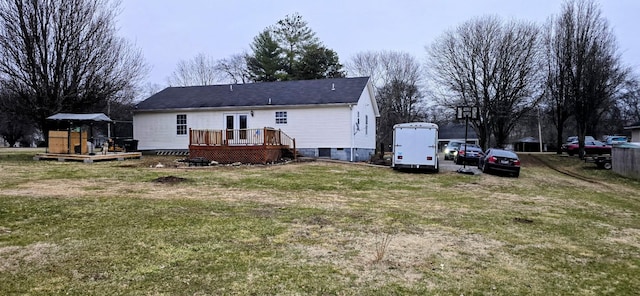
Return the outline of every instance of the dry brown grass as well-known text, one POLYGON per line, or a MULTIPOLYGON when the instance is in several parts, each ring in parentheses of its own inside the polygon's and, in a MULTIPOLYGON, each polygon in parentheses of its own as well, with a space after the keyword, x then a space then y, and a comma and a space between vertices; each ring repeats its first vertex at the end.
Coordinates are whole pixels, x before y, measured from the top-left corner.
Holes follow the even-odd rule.
MULTIPOLYGON (((385 169, 322 162, 265 166, 248 166, 188 167, 172 158, 151 157, 142 160, 117 163, 75 164, 48 162, 33 164, 0 163, 0 180, 18 180, 2 189, 0 198, 23 199, 109 199, 150 201, 149 207, 159 201, 174 211, 184 206, 185 201, 196 201, 199 206, 219 205, 224 211, 211 210, 204 214, 194 210, 195 214, 184 217, 182 231, 207 229, 211 224, 190 224, 213 217, 231 223, 243 223, 247 220, 258 219, 257 225, 272 223, 283 230, 259 233, 247 228, 247 224, 229 225, 232 232, 221 241, 239 242, 240 247, 256 246, 227 267, 233 270, 217 276, 237 273, 248 283, 259 283, 274 272, 251 267, 234 269, 235 264, 265 260, 253 254, 261 252, 277 266, 288 268, 295 274, 301 269, 314 269, 329 266, 334 272, 323 285, 339 283, 341 290, 352 284, 351 295, 388 288, 391 293, 405 291, 416 294, 427 291, 437 294, 468 294, 472 292, 493 295, 565 293, 570 289, 588 294, 599 294, 611 279, 597 279, 625 260, 629 263, 616 278, 630 277, 630 286, 640 286, 640 280, 627 272, 636 269, 638 261, 628 259, 640 252, 640 230, 633 224, 638 221, 636 185, 603 186, 554 172, 537 163, 525 168, 520 178, 508 178, 490 175, 464 176, 451 172, 435 174, 404 174, 385 169), (153 182, 173 177, 182 178, 181 182, 153 182), (165 168, 155 168, 156 163, 162 163, 165 168), (67 172, 75 174, 75 178, 66 177, 67 172)), ((20 272, 22 265, 52 264, 66 256, 62 250, 76 247, 73 243, 49 242, 45 240, 24 245, 0 244, 0 274, 20 272)), ((207 254, 191 254, 192 245, 169 244, 156 237, 122 244, 163 251, 166 260, 181 255, 190 255, 179 264, 187 264, 207 254)), ((72 267, 70 281, 114 281, 119 275, 100 270, 86 271, 72 267)), ((18 227, 0 225, 0 237, 14 235, 18 227)), ((161 274, 164 263, 154 262, 143 266, 161 274)), ((237 255, 235 250, 221 248, 220 256, 237 255)), ((207 241, 204 246, 219 247, 216 241, 207 241)), ((290 288, 284 293, 301 294, 300 290, 290 288)), ((207 274, 196 274, 196 278, 216 277, 207 274)), ((225 282, 229 289, 242 284, 225 282)), ((199 266, 186 266, 190 270, 199 266)))

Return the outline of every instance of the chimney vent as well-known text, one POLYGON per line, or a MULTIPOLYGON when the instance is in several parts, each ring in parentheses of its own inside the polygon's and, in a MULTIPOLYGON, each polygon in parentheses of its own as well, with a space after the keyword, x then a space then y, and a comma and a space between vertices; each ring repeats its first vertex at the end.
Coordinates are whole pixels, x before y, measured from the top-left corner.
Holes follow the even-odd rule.
POLYGON ((332 87, 331 90, 334 91, 335 89, 335 85, 336 84, 332 83, 332 87))

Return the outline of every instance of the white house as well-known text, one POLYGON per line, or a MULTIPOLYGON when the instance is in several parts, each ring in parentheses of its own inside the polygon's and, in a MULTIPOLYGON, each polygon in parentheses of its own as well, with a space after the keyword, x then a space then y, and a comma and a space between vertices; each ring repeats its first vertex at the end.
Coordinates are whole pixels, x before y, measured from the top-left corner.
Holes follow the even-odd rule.
POLYGON ((355 161, 367 160, 375 151, 376 131, 376 118, 379 114, 371 83, 368 77, 310 80, 184 87, 169 87, 139 103, 136 107, 133 119, 133 131, 139 150, 189 150, 189 129, 248 129, 270 127, 281 130, 295 140, 298 152, 306 156, 355 161))

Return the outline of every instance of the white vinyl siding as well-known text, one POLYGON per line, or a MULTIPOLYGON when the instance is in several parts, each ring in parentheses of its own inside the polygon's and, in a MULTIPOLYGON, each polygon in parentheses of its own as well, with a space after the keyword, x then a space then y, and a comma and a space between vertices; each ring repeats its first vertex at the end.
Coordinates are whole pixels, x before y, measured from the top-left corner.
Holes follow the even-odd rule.
POLYGON ((188 120, 187 134, 189 129, 224 129, 225 114, 247 114, 248 129, 269 127, 279 129, 296 140, 296 148, 342 148, 346 149, 353 148, 375 149, 376 124, 374 107, 375 101, 369 96, 369 92, 365 87, 356 105, 322 105, 302 107, 267 107, 255 108, 245 107, 231 110, 227 108, 223 110, 202 110, 154 112, 135 112, 133 122, 134 138, 138 140, 138 149, 143 150, 180 149, 188 149, 189 137, 176 134, 176 120, 178 114, 184 114, 188 120), (286 118, 286 124, 276 124, 276 118, 286 118), (286 116, 277 117, 277 112, 285 112, 286 116))

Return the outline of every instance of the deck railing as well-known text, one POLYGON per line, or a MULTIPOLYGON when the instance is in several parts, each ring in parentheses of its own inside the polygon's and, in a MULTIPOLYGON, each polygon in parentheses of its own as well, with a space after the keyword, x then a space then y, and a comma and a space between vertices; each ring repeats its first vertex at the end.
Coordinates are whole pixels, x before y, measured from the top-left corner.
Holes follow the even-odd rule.
POLYGON ((280 130, 269 128, 261 128, 259 129, 242 129, 224 130, 202 129, 189 129, 190 140, 189 144, 195 146, 258 146, 262 145, 265 146, 274 145, 292 147, 296 147, 293 139, 280 130))

